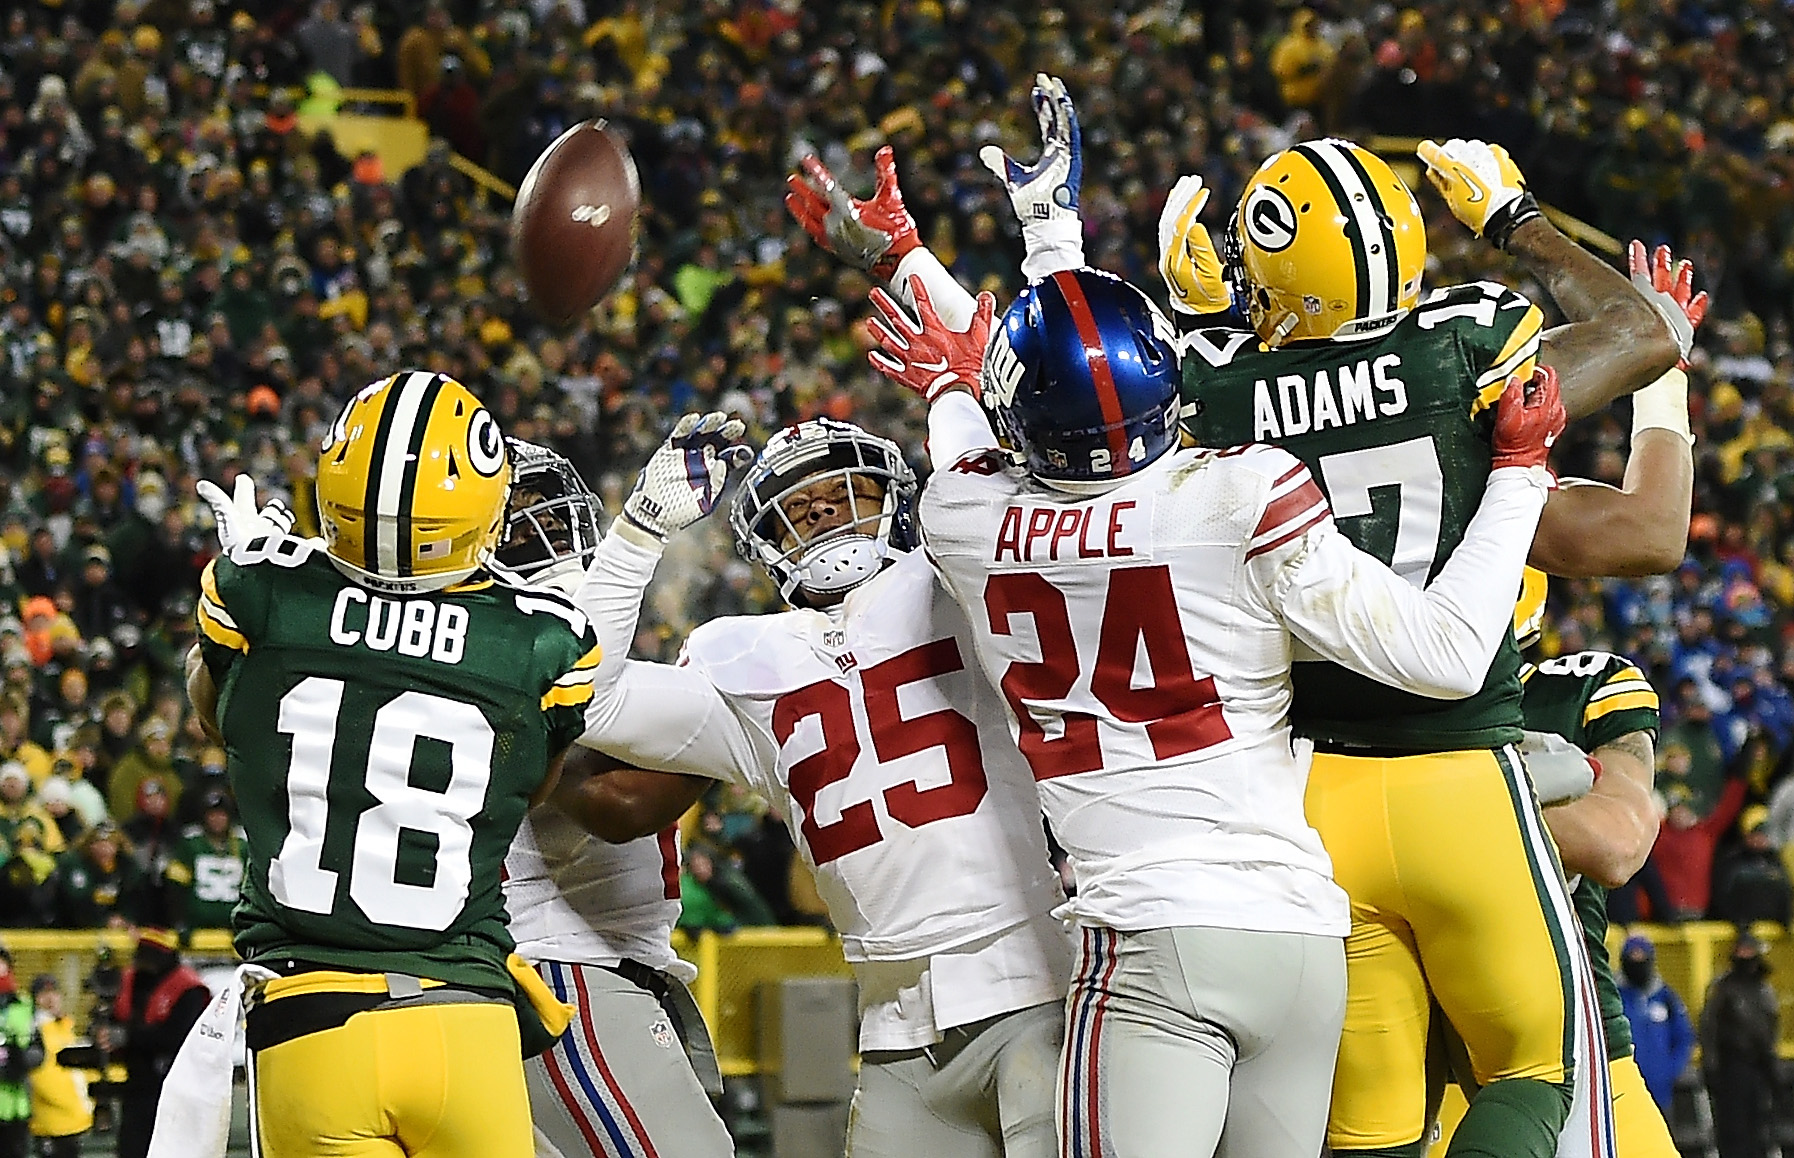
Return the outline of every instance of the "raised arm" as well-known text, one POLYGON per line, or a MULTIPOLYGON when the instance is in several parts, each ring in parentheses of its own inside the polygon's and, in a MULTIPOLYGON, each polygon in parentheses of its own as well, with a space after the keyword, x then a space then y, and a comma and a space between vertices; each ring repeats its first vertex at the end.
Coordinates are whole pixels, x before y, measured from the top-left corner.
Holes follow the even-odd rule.
MULTIPOLYGON (((1622 487, 1568 478, 1547 504, 1529 562, 1548 573, 1569 577, 1637 576, 1667 572, 1680 564, 1685 552, 1693 485, 1692 431, 1689 419, 1686 375, 1680 365, 1634 394, 1631 447, 1622 487)), ((1629 245, 1629 265, 1634 285, 1683 319, 1691 335, 1706 315, 1707 295, 1693 293, 1694 267, 1687 261, 1676 263, 1666 246, 1648 258, 1643 244, 1635 240, 1629 245)))
POLYGON ((931 291, 919 280, 910 286, 915 317, 881 289, 872 290, 872 302, 880 315, 866 321, 867 332, 877 346, 867 355, 873 367, 899 384, 922 396, 929 403, 927 448, 933 468, 950 467, 971 454, 998 445, 988 418, 979 402, 982 366, 991 331, 995 304, 992 294, 980 294, 968 326, 956 328, 934 310, 931 291))
POLYGON ((1423 140, 1416 150, 1432 183, 1445 198, 1453 214, 1472 231, 1519 259, 1545 286, 1570 323, 1544 336, 1539 359, 1559 372, 1565 409, 1572 420, 1601 410, 1615 399, 1651 383, 1675 365, 1692 344, 1692 327, 1669 317, 1622 275, 1567 237, 1545 218, 1519 170, 1503 148, 1479 141, 1454 139, 1443 144, 1423 140))
POLYGON ((1494 464, 1478 511, 1439 575, 1421 592, 1380 561, 1354 547, 1334 525, 1323 496, 1304 467, 1284 477, 1247 550, 1248 565, 1293 635, 1321 655, 1364 675, 1419 694, 1445 699, 1464 698, 1480 689, 1499 644, 1511 631, 1513 601, 1549 482, 1543 468, 1548 443, 1563 426, 1563 411, 1549 373, 1541 373, 1527 389, 1513 382, 1497 404, 1494 464))

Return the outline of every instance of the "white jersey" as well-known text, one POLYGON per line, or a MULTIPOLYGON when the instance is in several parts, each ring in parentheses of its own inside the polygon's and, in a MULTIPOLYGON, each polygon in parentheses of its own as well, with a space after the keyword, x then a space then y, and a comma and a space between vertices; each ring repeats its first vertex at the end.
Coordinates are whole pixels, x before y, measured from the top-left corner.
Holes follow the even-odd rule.
MULTIPOLYGON (((805 610, 711 621, 692 632, 677 667, 628 661, 597 678, 588 735, 614 756, 651 769, 729 777, 765 796, 785 818, 800 854, 810 866, 850 961, 862 968, 862 1049, 899 1049, 928 1044, 945 1028, 1064 997, 1070 962, 1070 939, 1050 914, 1064 899, 1049 861, 1034 780, 1011 740, 1000 700, 975 667, 971 630, 920 552, 902 556, 828 612, 805 610)), ((634 634, 623 591, 641 591, 659 555, 612 535, 605 541, 580 597, 606 640, 634 634)))
POLYGON ((611 966, 629 958, 688 982, 696 976, 696 968, 674 955, 669 941, 680 914, 679 859, 676 827, 623 844, 611 844, 588 833, 552 803, 531 809, 505 858, 505 898, 518 953, 529 961, 611 966))
POLYGON ((1533 471, 1495 471, 1482 509, 1448 567, 1425 593, 1407 584, 1338 534, 1324 497, 1298 459, 1277 448, 1175 451, 1100 496, 1075 496, 1039 488, 996 453, 975 453, 933 477, 920 505, 925 540, 950 590, 970 611, 981 663, 1005 695, 1055 833, 1072 857, 1077 886, 1073 912, 1085 923, 1129 930, 1191 925, 1330 935, 1348 931, 1348 905, 1320 840, 1303 815, 1308 755, 1293 748, 1288 718, 1293 633, 1326 657, 1422 694, 1459 698, 1477 689, 1508 623, 1523 561, 1545 494, 1533 471))

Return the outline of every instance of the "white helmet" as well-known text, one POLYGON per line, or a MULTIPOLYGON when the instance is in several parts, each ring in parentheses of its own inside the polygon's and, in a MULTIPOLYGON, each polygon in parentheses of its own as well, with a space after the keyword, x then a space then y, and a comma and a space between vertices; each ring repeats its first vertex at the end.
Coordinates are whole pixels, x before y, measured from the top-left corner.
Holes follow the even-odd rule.
POLYGON ((524 585, 549 587, 569 596, 576 589, 599 544, 604 519, 601 502, 566 458, 545 446, 509 437, 505 438, 514 471, 505 523, 494 558, 498 567, 524 585))
POLYGON ((842 594, 878 574, 894 552, 908 552, 918 544, 914 515, 917 480, 896 444, 851 424, 823 417, 789 426, 772 437, 743 480, 731 510, 730 523, 741 555, 762 565, 788 602, 800 604, 800 591, 816 595, 842 594), (794 492, 832 475, 842 477, 851 494, 854 475, 877 481, 884 496, 878 513, 855 519, 807 541, 786 514, 782 504, 794 492))

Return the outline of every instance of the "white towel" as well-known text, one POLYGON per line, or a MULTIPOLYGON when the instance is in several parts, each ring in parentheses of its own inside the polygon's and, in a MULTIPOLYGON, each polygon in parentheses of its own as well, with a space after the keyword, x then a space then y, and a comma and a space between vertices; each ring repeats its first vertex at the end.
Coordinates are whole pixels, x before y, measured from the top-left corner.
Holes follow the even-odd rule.
POLYGON ((181 1046, 163 1083, 148 1158, 224 1158, 228 1141, 237 1032, 242 1017, 245 991, 278 975, 257 965, 238 966, 233 982, 222 986, 181 1046))

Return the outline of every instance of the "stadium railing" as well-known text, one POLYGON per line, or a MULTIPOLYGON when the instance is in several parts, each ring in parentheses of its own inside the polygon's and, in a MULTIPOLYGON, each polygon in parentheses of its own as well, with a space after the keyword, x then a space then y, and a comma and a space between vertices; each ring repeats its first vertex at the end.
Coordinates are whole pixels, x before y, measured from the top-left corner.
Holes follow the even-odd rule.
MULTIPOLYGON (((681 932, 673 940, 676 951, 700 970, 692 992, 711 1030, 722 1072, 730 1077, 751 1074, 757 1071, 755 1004, 761 984, 793 976, 852 976, 835 935, 821 928, 745 928, 725 935, 707 931, 692 938, 681 932)), ((1710 983, 1725 971, 1736 929, 1721 922, 1696 922, 1677 926, 1645 924, 1609 929, 1608 949, 1615 959, 1626 935, 1643 934, 1655 943, 1660 971, 1698 1021, 1710 983)), ((133 937, 126 931, 33 930, 0 931, 0 941, 13 956, 13 969, 22 986, 39 972, 56 976, 68 994, 82 993, 103 948, 120 968, 129 964, 133 937)), ((1770 976, 1781 1004, 1781 1054, 1794 1059, 1794 936, 1778 925, 1762 923, 1751 930, 1769 946, 1770 976)), ((226 930, 204 930, 193 933, 186 951, 196 964, 229 964, 233 959, 226 930)), ((91 997, 77 1003, 77 1019, 85 1026, 91 997)))

